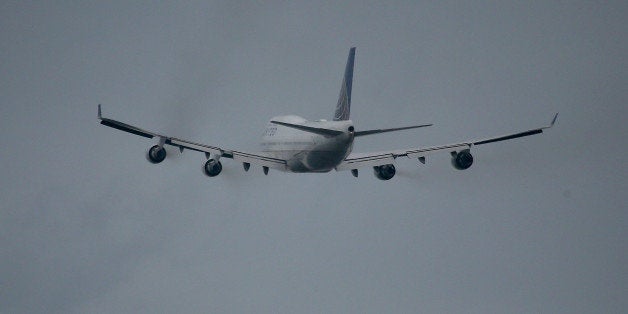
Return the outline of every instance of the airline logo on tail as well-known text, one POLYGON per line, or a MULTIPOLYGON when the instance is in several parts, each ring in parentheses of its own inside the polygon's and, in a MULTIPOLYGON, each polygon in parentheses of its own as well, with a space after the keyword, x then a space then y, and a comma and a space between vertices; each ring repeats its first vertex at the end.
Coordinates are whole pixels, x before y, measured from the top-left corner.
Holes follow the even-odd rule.
POLYGON ((351 98, 352 82, 354 63, 355 54, 356 48, 352 47, 349 54, 347 61, 346 67, 338 101, 334 117, 334 121, 341 121, 350 119, 350 112, 351 98))

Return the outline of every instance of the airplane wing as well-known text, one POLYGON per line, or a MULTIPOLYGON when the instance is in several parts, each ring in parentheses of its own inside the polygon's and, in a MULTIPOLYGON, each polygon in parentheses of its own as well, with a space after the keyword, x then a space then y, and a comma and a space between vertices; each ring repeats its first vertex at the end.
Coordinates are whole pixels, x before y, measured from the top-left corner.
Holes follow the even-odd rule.
POLYGON ((234 150, 230 150, 208 145, 159 134, 151 131, 146 130, 112 119, 102 117, 101 105, 98 105, 98 117, 101 124, 107 126, 123 131, 148 138, 159 138, 159 146, 168 145, 174 146, 179 148, 181 152, 186 149, 205 153, 207 157, 214 156, 229 158, 241 162, 245 165, 245 169, 249 169, 246 164, 254 164, 269 168, 282 170, 286 170, 286 160, 276 158, 260 153, 251 153, 234 150))
POLYGON ((420 162, 425 163, 425 157, 428 155, 441 152, 448 152, 452 154, 462 151, 469 150, 472 146, 486 144, 528 136, 541 133, 546 129, 553 127, 558 117, 558 112, 554 117, 551 123, 547 126, 526 131, 478 140, 465 141, 460 143, 446 145, 418 148, 413 148, 402 150, 398 150, 367 153, 351 153, 341 164, 336 167, 336 170, 354 170, 362 167, 377 166, 392 164, 397 157, 417 158, 420 162))

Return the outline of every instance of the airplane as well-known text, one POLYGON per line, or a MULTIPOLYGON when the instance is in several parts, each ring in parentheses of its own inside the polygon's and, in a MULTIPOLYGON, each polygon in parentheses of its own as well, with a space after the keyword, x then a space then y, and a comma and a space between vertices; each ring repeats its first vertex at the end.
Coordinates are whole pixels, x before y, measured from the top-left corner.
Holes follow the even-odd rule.
POLYGON ((203 167, 204 174, 213 178, 222 172, 222 158, 232 159, 242 164, 245 172, 253 165, 261 166, 265 175, 272 169, 295 173, 321 173, 333 170, 342 171, 349 170, 354 177, 358 177, 358 169, 367 167, 372 168, 375 176, 381 180, 390 180, 396 174, 395 161, 399 157, 416 158, 425 165, 427 155, 438 153, 450 153, 453 167, 459 170, 469 169, 474 160, 470 151, 473 146, 514 139, 541 133, 546 129, 553 127, 558 117, 557 112, 549 125, 525 131, 500 136, 445 145, 404 149, 366 153, 352 153, 354 139, 358 137, 431 126, 433 124, 425 124, 384 129, 356 130, 350 116, 353 73, 356 48, 352 47, 349 52, 335 113, 332 121, 322 119, 311 121, 295 115, 278 116, 271 118, 266 126, 261 142, 262 151, 258 152, 247 152, 222 148, 181 139, 149 131, 115 120, 103 117, 100 103, 98 107, 98 118, 101 124, 123 131, 151 139, 155 138, 159 141, 148 150, 146 157, 152 163, 157 164, 162 162, 166 157, 165 145, 178 147, 181 154, 185 149, 205 153, 207 159, 203 167))

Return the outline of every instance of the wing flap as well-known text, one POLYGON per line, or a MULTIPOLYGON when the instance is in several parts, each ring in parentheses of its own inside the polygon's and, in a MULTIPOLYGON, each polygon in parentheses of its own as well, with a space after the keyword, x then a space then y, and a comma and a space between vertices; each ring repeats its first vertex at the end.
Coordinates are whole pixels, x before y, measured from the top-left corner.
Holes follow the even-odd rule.
POLYGON ((522 132, 515 133, 479 140, 439 146, 402 150, 384 152, 366 153, 351 153, 341 164, 336 167, 336 170, 340 170, 357 169, 361 167, 377 166, 391 163, 398 157, 418 158, 423 164, 425 160, 424 157, 429 154, 441 152, 455 152, 471 148, 472 146, 485 144, 514 139, 537 134, 543 133, 543 130, 551 128, 555 125, 559 114, 557 112, 549 125, 542 127, 522 132))
POLYGON ((364 167, 384 165, 393 163, 395 158, 396 158, 392 152, 389 153, 383 152, 379 153, 374 153, 370 154, 366 153, 352 153, 340 164, 335 169, 339 171, 343 170, 356 169, 364 167))
POLYGON ((282 159, 279 159, 262 155, 258 153, 256 154, 237 151, 232 151, 231 154, 233 159, 237 161, 264 166, 274 169, 282 170, 286 170, 286 161, 282 159))
POLYGON ((223 156, 223 150, 218 147, 211 146, 192 142, 175 138, 170 138, 166 140, 166 144, 196 151, 201 152, 209 153, 210 154, 219 155, 223 156))
POLYGON ((474 145, 480 145, 485 144, 502 141, 518 138, 533 135, 538 134, 543 132, 543 129, 534 129, 536 130, 531 130, 514 134, 507 135, 493 138, 486 139, 474 142, 474 145))
POLYGON ((555 125, 559 114, 557 112, 552 120, 550 124, 544 127, 539 128, 526 131, 502 136, 494 137, 476 141, 472 144, 479 145, 491 143, 508 140, 538 134, 543 133, 543 130, 551 128, 555 125))
POLYGON ((336 170, 340 170, 357 169, 361 167, 376 166, 392 163, 397 157, 419 158, 419 160, 430 154, 440 152, 455 152, 471 148, 472 146, 485 144, 514 139, 537 134, 543 133, 543 130, 551 128, 555 125, 559 114, 557 112, 549 125, 542 127, 522 132, 515 133, 479 140, 439 146, 402 150, 383 152, 350 154, 341 164, 336 167, 336 170))
POLYGON ((101 108, 99 104, 98 111, 98 117, 101 124, 107 126, 123 131, 148 138, 152 138, 156 137, 160 138, 160 145, 169 145, 177 147, 182 151, 185 149, 201 152, 212 155, 216 155, 221 157, 233 159, 237 161, 253 164, 275 169, 285 170, 287 162, 285 160, 272 157, 262 153, 250 153, 223 149, 219 147, 203 144, 176 138, 162 135, 149 131, 112 119, 102 117, 101 108))
POLYGON ((470 149, 472 145, 471 143, 461 143, 457 144, 453 144, 447 145, 437 146, 422 148, 414 150, 407 150, 405 156, 409 158, 415 158, 424 157, 430 154, 442 152, 454 152, 466 149, 470 149))
POLYGON ((461 143, 456 144, 428 147, 386 152, 364 153, 352 153, 339 165, 335 169, 339 171, 342 170, 357 169, 362 167, 379 166, 393 163, 396 158, 400 157, 415 158, 424 157, 430 154, 441 152, 453 152, 468 149, 473 145, 470 143, 461 143))
POLYGON ((157 135, 157 134, 138 128, 118 121, 110 119, 105 118, 101 118, 101 124, 104 125, 120 130, 148 138, 152 138, 157 135))

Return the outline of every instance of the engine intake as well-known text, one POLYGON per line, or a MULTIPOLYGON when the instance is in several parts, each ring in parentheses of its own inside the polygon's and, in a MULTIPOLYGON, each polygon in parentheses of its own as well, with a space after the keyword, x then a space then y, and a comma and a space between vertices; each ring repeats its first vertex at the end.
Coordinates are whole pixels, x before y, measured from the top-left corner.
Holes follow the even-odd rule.
POLYGON ((222 170, 222 166, 220 162, 213 159, 208 159, 203 168, 205 174, 210 177, 214 177, 218 175, 219 175, 222 170))
POLYGON ((166 157, 166 151, 162 146, 156 145, 150 148, 147 153, 147 158, 151 163, 156 164, 162 162, 166 157))
POLYGON ((393 164, 386 164, 388 165, 377 166, 373 167, 375 176, 379 179, 382 180, 388 180, 394 177, 396 170, 393 164))
POLYGON ((465 170, 469 168, 473 163, 473 157, 469 149, 458 152, 453 152, 452 155, 452 165, 453 165, 455 169, 461 170, 465 170))

